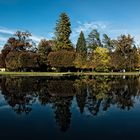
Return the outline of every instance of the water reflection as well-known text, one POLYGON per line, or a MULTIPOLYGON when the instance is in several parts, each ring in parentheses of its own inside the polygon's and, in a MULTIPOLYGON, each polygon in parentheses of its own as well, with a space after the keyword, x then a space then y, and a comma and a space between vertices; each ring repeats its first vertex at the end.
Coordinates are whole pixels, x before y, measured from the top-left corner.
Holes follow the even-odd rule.
POLYGON ((0 87, 1 93, 4 97, 5 100, 10 107, 19 115, 25 114, 29 114, 32 110, 33 105, 37 103, 43 106, 50 105, 53 111, 55 120, 61 131, 66 132, 70 127, 72 115, 72 111, 71 110, 73 101, 76 105, 80 113, 85 115, 90 113, 91 116, 96 116, 103 112, 107 111, 113 106, 114 106, 121 110, 131 110, 134 106, 140 94, 139 91, 140 88, 139 77, 131 76, 124 78, 120 76, 115 77, 101 76, 95 76, 93 77, 84 77, 65 78, 57 77, 53 78, 49 77, 48 78, 42 77, 0 77, 0 87))

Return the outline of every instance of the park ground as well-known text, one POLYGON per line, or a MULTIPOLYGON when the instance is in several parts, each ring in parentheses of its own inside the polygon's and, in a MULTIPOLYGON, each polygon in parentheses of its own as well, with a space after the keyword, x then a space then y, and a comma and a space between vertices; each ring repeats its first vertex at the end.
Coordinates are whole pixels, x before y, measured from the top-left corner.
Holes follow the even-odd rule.
POLYGON ((24 76, 61 76, 74 75, 78 75, 76 76, 81 75, 85 76, 94 75, 134 75, 139 76, 140 74, 139 72, 110 72, 106 73, 94 72, 0 72, 0 75, 9 75, 24 76))

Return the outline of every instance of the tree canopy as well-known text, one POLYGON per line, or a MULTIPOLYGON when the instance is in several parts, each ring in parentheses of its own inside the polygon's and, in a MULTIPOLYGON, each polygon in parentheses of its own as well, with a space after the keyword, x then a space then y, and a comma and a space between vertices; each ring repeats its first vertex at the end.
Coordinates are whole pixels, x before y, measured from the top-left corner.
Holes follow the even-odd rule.
POLYGON ((41 69, 42 69, 42 71, 46 70, 48 65, 48 58, 47 60, 48 55, 52 50, 53 49, 53 45, 52 41, 49 41, 45 39, 43 39, 39 42, 38 47, 38 53, 40 57, 39 61, 41 69))
POLYGON ((117 71, 140 71, 140 49, 138 45, 136 45, 134 38, 130 34, 126 35, 120 35, 117 39, 113 39, 106 34, 102 34, 96 29, 92 29, 88 35, 82 31, 81 31, 74 46, 71 41, 70 36, 72 32, 71 28, 71 24, 69 16, 65 13, 61 13, 59 19, 56 24, 55 33, 54 31, 55 37, 50 40, 44 38, 36 45, 31 38, 32 34, 26 31, 18 31, 13 34, 10 38, 8 38, 1 52, 0 57, 0 67, 5 67, 7 71, 54 71, 52 70, 59 71, 70 71, 68 70, 77 71, 96 71, 100 72, 117 71))
POLYGON ((87 39, 87 43, 90 50, 92 51, 96 49, 98 47, 102 47, 102 45, 100 37, 100 33, 95 29, 93 29, 89 34, 87 39))

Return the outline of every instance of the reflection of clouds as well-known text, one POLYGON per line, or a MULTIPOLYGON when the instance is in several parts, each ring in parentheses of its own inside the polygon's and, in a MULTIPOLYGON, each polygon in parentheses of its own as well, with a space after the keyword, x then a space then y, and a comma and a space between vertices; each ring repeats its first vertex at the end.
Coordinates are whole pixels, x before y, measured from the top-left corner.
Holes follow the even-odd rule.
MULTIPOLYGON (((94 117, 92 116, 96 117, 96 115, 93 115, 86 106, 84 109, 83 115, 87 117, 94 117)), ((107 114, 109 112, 104 111, 100 111, 100 114, 99 112, 98 117, 101 117, 107 114)), ((79 110, 78 107, 77 110, 79 110)))
POLYGON ((8 105, 3 105, 1 106, 0 104, 0 110, 2 109, 6 109, 11 107, 8 105))
POLYGON ((9 108, 9 106, 6 102, 4 97, 1 93, 1 89, 0 91, 0 109, 9 108))

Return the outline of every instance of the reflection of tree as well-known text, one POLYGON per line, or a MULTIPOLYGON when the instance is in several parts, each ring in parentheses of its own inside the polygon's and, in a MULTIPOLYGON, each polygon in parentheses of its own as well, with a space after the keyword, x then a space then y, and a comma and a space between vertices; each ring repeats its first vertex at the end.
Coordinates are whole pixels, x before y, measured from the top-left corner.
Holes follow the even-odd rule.
POLYGON ((78 106, 82 109, 82 108, 86 107, 86 110, 90 110, 89 111, 92 115, 96 115, 102 111, 106 111, 113 105, 117 105, 117 107, 124 110, 125 109, 131 109, 134 105, 134 101, 136 96, 139 96, 137 95, 138 91, 138 79, 135 77, 126 77, 126 79, 124 79, 121 77, 106 77, 96 76, 92 79, 88 79, 76 80, 75 82, 76 94, 77 102, 78 106), (86 99, 86 95, 84 99, 84 95, 88 94, 86 99), (83 93, 86 92, 86 94, 83 93))
POLYGON ((51 97, 49 93, 48 92, 48 81, 44 79, 45 80, 40 80, 39 83, 38 91, 39 89, 38 94, 38 99, 41 104, 41 105, 45 105, 49 103, 50 103, 50 99, 51 97))
POLYGON ((85 105, 86 107, 92 115, 97 115, 100 110, 101 104, 102 106, 104 111, 108 109, 110 106, 111 98, 110 94, 108 94, 111 88, 110 79, 111 78, 105 77, 97 76, 93 78, 95 79, 87 79, 77 80, 75 81, 76 95, 77 103, 80 109, 80 113, 84 109, 85 105))
POLYGON ((28 95, 20 95, 22 94, 16 95, 15 94, 10 98, 5 99, 7 100, 9 104, 17 114, 25 113, 28 114, 32 109, 30 101, 32 100, 32 98, 30 95, 28 98, 28 95))
POLYGON ((73 87, 74 81, 70 80, 50 80, 52 81, 48 81, 48 85, 47 89, 50 95, 55 96, 60 96, 64 97, 73 96, 75 95, 74 86, 73 87))
POLYGON ((75 82, 76 96, 77 104, 79 108, 81 115, 84 111, 84 108, 86 103, 87 91, 87 84, 81 80, 76 80, 75 82))
POLYGON ((98 114, 101 102, 101 99, 98 100, 94 97, 88 99, 87 107, 91 114, 93 115, 97 115, 98 114))
POLYGON ((69 127, 71 118, 71 114, 70 110, 71 102, 73 98, 75 91, 74 93, 73 81, 57 79, 57 80, 48 80, 44 78, 35 78, 29 77, 31 78, 25 77, 12 77, 14 78, 6 77, 8 78, 3 78, 0 84, 2 88, 2 94, 4 95, 5 99, 7 102, 13 109, 17 114, 28 113, 32 110, 32 104, 38 99, 41 105, 52 104, 54 108, 55 118, 57 123, 60 127, 61 131, 66 131, 69 127))
POLYGON ((53 104, 55 116, 56 121, 59 126, 61 130, 65 132, 69 128, 70 124, 71 116, 70 108, 71 106, 71 102, 75 93, 73 83, 74 85, 74 82, 70 80, 52 80, 54 81, 49 81, 48 84, 48 89, 47 87, 48 93, 49 93, 51 97, 50 98, 50 102, 53 104))
POLYGON ((55 117, 56 121, 59 126, 62 132, 63 130, 63 132, 67 131, 70 126, 71 116, 70 108, 71 104, 72 97, 56 97, 54 101, 55 117))
POLYGON ((84 93, 81 93, 81 95, 76 95, 77 103, 78 106, 82 115, 83 111, 84 113, 84 108, 85 106, 87 93, 86 92, 82 92, 84 93))
POLYGON ((110 107, 112 102, 112 96, 108 95, 103 101, 102 103, 103 111, 107 111, 110 107))
POLYGON ((137 77, 127 77, 124 79, 119 76, 111 77, 97 76, 93 76, 92 79, 88 78, 82 79, 75 79, 57 78, 35 77, 0 77, 0 91, 1 89, 6 101, 12 108, 17 114, 28 113, 32 110, 32 105, 38 100, 41 105, 45 105, 49 104, 53 107, 56 121, 62 131, 67 131, 70 126, 71 118, 71 103, 74 97, 76 97, 77 105, 79 109, 81 114, 86 111, 90 112, 91 115, 95 116, 99 114, 103 111, 107 111, 112 105, 120 109, 125 110, 125 109, 130 110, 134 106, 136 97, 139 97, 139 82, 137 77))
POLYGON ((5 99, 7 102, 13 109, 17 114, 28 113, 32 110, 32 103, 35 101, 36 93, 34 92, 35 88, 34 90, 35 83, 33 82, 28 78, 22 78, 24 77, 16 78, 9 78, 9 77, 4 81, 4 85, 2 87, 2 94, 4 94, 5 99))
POLYGON ((103 103, 103 101, 105 106, 108 106, 104 103, 106 103, 105 100, 108 100, 108 93, 110 89, 110 82, 108 80, 104 79, 97 79, 96 82, 95 81, 93 85, 91 81, 90 84, 90 86, 91 92, 89 93, 90 95, 88 99, 89 104, 91 102, 92 100, 92 105, 88 104, 90 105, 88 106, 89 110, 93 115, 97 115, 100 110, 101 103, 103 103))
POLYGON ((39 97, 38 98, 41 104, 41 105, 45 105, 49 103, 50 103, 51 99, 51 98, 50 94, 46 91, 45 92, 41 92, 39 93, 39 97))
POLYGON ((116 103, 119 108, 125 110, 123 109, 127 109, 130 110, 134 105, 134 99, 137 95, 138 91, 137 87, 138 83, 137 79, 134 78, 136 77, 131 77, 133 78, 118 81, 117 79, 115 83, 112 87, 112 92, 114 92, 115 96, 114 95, 114 99, 116 103))

